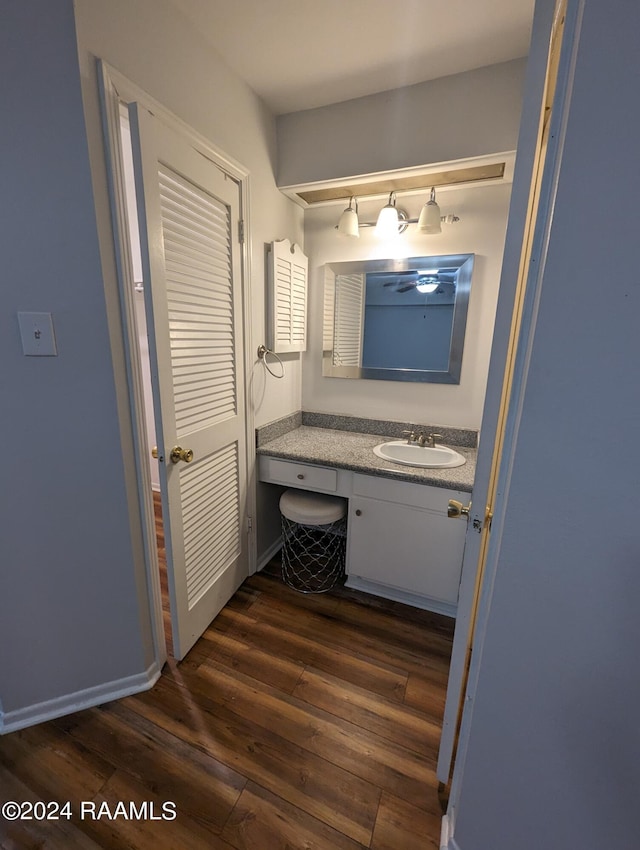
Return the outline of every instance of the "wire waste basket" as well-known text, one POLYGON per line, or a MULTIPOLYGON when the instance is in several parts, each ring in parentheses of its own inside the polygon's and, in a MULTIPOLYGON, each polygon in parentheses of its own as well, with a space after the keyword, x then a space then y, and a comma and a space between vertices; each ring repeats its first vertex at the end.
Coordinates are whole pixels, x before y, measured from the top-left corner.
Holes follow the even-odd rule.
POLYGON ((343 579, 345 570, 346 532, 346 500, 332 496, 291 489, 282 494, 280 501, 283 540, 282 559, 282 577, 287 586, 304 593, 322 593, 328 591, 343 579))

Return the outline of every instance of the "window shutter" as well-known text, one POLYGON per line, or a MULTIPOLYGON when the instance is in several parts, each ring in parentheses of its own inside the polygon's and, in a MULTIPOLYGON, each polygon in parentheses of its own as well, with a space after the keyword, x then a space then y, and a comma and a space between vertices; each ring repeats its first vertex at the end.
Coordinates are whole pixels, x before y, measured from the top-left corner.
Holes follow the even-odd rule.
POLYGON ((299 247, 285 239, 271 243, 269 266, 269 293, 270 297, 269 314, 269 348, 276 353, 301 352, 306 350, 306 321, 308 260, 299 247))

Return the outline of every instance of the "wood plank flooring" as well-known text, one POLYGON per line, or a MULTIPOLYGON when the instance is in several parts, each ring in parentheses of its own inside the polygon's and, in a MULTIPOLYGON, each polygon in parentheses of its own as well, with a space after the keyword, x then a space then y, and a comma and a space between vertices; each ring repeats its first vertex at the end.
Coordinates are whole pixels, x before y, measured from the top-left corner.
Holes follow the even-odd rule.
MULTIPOLYGON (((452 639, 452 620, 341 588, 327 595, 302 595, 281 584, 276 560, 264 571, 246 581, 181 664, 170 660, 156 686, 148 692, 0 737, 0 800, 72 802, 72 820, 0 822, 1 850, 35 848, 78 849, 229 850, 423 850, 438 848, 441 816, 435 771, 452 639), (106 803, 112 814, 119 802, 147 803, 147 811, 161 817, 163 802, 175 803, 175 820, 80 817, 80 802, 106 803)), ((161 522, 158 517, 158 542, 161 559, 164 554, 161 522)))

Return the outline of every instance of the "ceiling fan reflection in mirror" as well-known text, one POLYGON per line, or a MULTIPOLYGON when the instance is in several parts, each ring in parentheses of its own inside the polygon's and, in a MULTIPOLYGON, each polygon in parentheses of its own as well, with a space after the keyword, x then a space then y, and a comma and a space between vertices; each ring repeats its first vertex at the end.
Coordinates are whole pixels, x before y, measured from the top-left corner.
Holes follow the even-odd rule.
POLYGON ((445 291, 440 284, 448 284, 455 287, 458 268, 443 268, 438 269, 412 270, 397 272, 392 279, 384 283, 384 287, 394 287, 394 291, 400 293, 408 292, 414 289, 423 294, 437 293, 441 294, 445 291))

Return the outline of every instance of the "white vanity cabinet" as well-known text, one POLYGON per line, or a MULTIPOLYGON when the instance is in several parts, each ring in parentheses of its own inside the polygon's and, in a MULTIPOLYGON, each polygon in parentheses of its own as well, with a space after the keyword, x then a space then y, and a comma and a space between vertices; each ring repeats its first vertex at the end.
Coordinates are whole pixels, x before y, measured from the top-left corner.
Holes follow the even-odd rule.
POLYGON ((469 493, 359 473, 263 455, 259 459, 260 481, 343 496, 349 500, 347 540, 346 585, 356 589, 455 617, 467 523, 447 517, 448 499, 469 502, 469 493))
POLYGON ((454 614, 457 602, 465 539, 466 523, 447 518, 448 499, 468 500, 468 495, 456 491, 354 473, 349 507, 347 565, 347 585, 443 613, 454 614))

